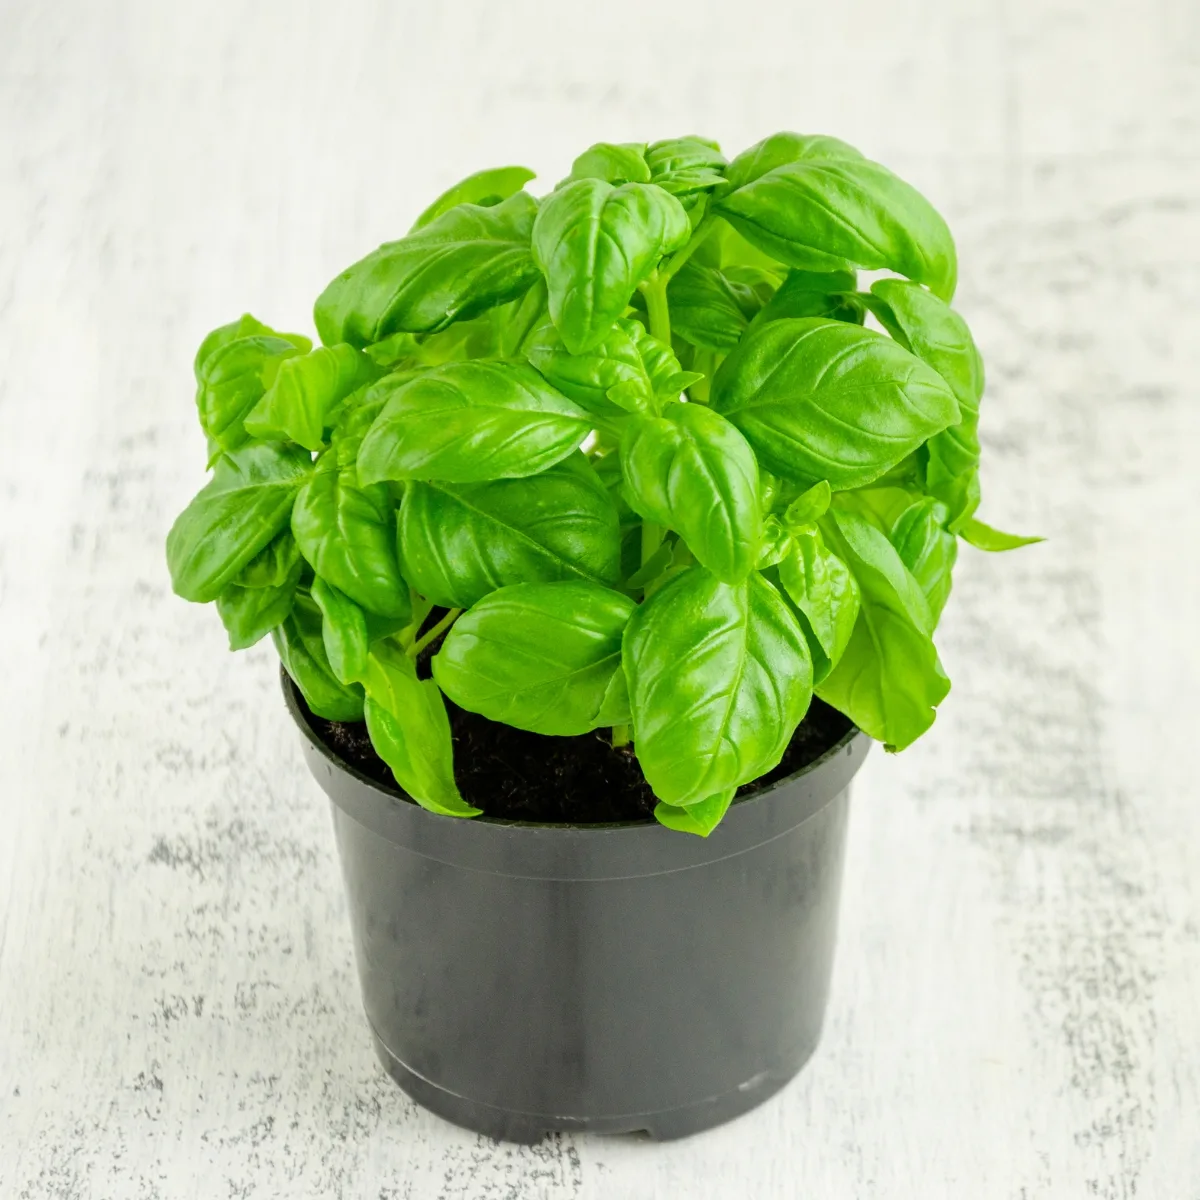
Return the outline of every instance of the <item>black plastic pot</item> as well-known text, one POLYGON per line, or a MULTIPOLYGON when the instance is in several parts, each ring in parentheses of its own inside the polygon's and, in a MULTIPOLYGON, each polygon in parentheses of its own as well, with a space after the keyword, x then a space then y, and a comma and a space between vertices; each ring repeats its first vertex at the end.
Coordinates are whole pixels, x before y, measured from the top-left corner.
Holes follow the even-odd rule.
POLYGON ((721 1123, 756 1106, 785 1085, 813 1053, 823 1023, 834 945, 850 782, 870 744, 855 730, 813 765, 753 796, 736 802, 710 837, 703 839, 646 823, 575 826, 440 817, 371 781, 338 758, 310 727, 287 675, 283 690, 313 775, 331 799, 366 1013, 382 1065, 413 1099, 448 1120, 499 1139, 535 1143, 551 1130, 644 1131, 659 1139, 681 1137, 721 1123))

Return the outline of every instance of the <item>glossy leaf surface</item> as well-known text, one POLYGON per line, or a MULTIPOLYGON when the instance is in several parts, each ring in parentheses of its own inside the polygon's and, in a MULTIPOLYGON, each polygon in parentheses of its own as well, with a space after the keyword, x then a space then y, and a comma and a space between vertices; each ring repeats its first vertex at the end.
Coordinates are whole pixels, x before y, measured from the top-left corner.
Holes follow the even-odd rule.
POLYGON ((826 546, 819 529, 810 526, 793 531, 791 552, 779 562, 779 578, 789 597, 804 616, 808 631, 812 634, 815 679, 820 682, 840 659, 853 634, 860 606, 859 588, 847 565, 826 546))
POLYGON ((284 668, 300 690, 312 712, 318 716, 331 721, 360 721, 364 717, 363 689, 357 685, 345 686, 333 674, 323 643, 321 614, 311 597, 300 591, 296 595, 292 613, 283 623, 272 630, 272 638, 284 668))
POLYGON ((486 169, 472 174, 447 189, 424 210, 413 224, 411 233, 421 229, 452 209, 463 204, 491 207, 515 194, 536 177, 534 172, 520 165, 486 169))

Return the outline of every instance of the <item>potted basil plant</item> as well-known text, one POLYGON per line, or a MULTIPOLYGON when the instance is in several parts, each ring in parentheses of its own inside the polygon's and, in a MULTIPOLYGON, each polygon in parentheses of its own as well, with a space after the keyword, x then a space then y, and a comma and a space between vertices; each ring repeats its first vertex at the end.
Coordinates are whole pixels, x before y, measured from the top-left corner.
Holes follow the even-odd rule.
POLYGON ((175 592, 191 602, 214 602, 235 650, 272 636, 310 768, 332 800, 365 1005, 381 1061, 412 1097, 463 1126, 526 1142, 555 1129, 644 1130, 663 1138, 690 1133, 746 1111, 786 1083, 814 1050, 824 1010, 834 938, 848 787, 871 739, 900 751, 928 730, 950 686, 933 643, 960 540, 989 551, 1027 543, 978 520, 982 360, 953 300, 956 252, 945 221, 913 187, 836 138, 777 133, 730 160, 705 138, 591 146, 555 188, 535 198, 525 168, 480 171, 441 195, 402 236, 339 273, 314 304, 319 345, 246 316, 207 335, 195 356, 196 398, 212 476, 171 528, 166 551, 175 592), (861 288, 859 270, 886 272, 861 288))

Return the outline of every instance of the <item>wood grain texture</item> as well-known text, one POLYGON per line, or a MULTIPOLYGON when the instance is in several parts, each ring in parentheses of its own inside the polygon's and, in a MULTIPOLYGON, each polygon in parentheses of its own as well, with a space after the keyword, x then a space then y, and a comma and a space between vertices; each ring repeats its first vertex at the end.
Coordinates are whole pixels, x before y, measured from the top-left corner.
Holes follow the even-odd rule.
POLYGON ((1200 702, 1200 471, 1200 18, 1194 0, 1006 0, 993 4, 661 4, 288 4, 0 3, 0 665, 0 1198, 354 1197, 359 1200, 832 1198, 1198 1200, 1200 1184, 1200 821, 1194 747, 1200 702), (659 1146, 629 1139, 560 1138, 535 1149, 497 1146, 415 1109, 376 1067, 362 1019, 329 820, 279 701, 269 649, 230 656, 216 615, 171 596, 161 549, 167 526, 203 478, 188 369, 199 336, 246 309, 285 328, 307 328, 310 301, 338 268, 404 228, 430 197, 458 176, 492 162, 527 162, 553 182, 586 144, 703 131, 737 149, 778 127, 835 133, 889 163, 930 195, 956 229, 963 271, 958 304, 975 328, 987 360, 985 518, 1050 536, 1049 544, 995 559, 964 549, 941 641, 954 688, 931 735, 900 757, 872 756, 857 785, 834 996, 823 1049, 801 1079, 755 1114, 695 1140, 659 1146))

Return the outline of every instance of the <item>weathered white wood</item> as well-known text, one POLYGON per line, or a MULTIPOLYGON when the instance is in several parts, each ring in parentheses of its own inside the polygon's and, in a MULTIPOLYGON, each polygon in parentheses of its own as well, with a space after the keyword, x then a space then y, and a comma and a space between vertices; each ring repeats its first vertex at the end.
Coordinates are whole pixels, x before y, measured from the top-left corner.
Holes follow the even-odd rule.
POLYGON ((0 4, 0 1198, 343 1196, 379 1200, 799 1197, 1030 1199, 1200 1198, 1200 814, 1194 768, 1198 704, 1200 265, 1200 11, 1192 0, 1009 0, 1005 3, 608 4, 142 3, 23 5, 0 4), (483 164, 527 161, 553 182, 588 142, 705 131, 736 147, 785 127, 837 133, 891 164, 934 197, 957 231, 963 268, 959 301, 988 358, 986 516, 1049 535, 1049 544, 1004 558, 964 551, 942 642, 955 687, 931 736, 900 758, 872 757, 857 787, 835 991, 824 1047, 802 1079, 756 1114, 683 1144, 566 1137, 534 1149, 495 1146, 414 1109, 376 1068, 361 1017, 329 822, 278 700, 269 650, 229 656, 215 615, 171 596, 161 553, 166 527, 201 479, 203 450, 190 403, 189 359, 201 333, 247 308, 288 328, 306 325, 310 300, 338 267, 405 225, 439 187, 483 164))

